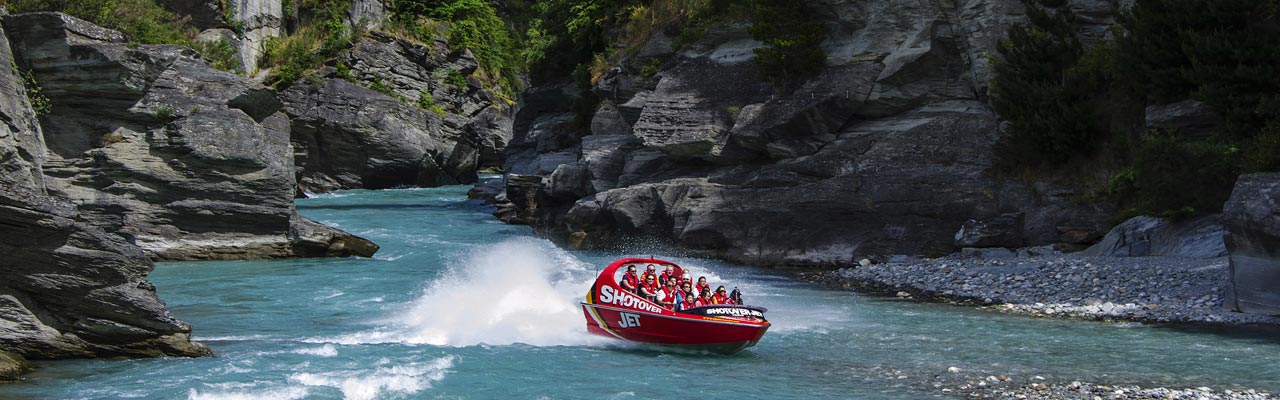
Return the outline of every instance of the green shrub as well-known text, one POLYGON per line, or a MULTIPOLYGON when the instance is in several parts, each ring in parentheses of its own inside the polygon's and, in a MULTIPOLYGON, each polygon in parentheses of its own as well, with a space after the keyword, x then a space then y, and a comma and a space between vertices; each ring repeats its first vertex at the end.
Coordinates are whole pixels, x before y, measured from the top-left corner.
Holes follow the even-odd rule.
POLYGON ((431 111, 443 118, 446 116, 444 108, 436 104, 433 95, 427 90, 424 89, 419 92, 419 96, 416 103, 418 108, 431 111))
POLYGON ((1086 73, 1091 68, 1105 68, 1094 64, 1106 64, 1100 60, 1081 64, 1085 52, 1075 33, 1074 19, 1069 10, 1063 9, 1052 15, 1032 0, 1026 0, 1029 23, 1012 26, 1008 32, 1008 38, 999 42, 996 49, 999 56, 991 59, 993 77, 990 88, 992 106, 1009 124, 997 147, 1001 162, 1015 168, 1054 166, 1060 165, 1078 156, 1092 154, 1102 135, 1094 120, 1091 101, 1094 74, 1086 73))
POLYGON ((175 117, 174 110, 171 106, 165 105, 166 106, 161 106, 156 109, 153 115, 156 120, 163 123, 166 123, 173 120, 175 117))
POLYGON ((650 79, 657 75, 657 73, 661 71, 661 63, 659 59, 655 58, 651 58, 648 64, 645 65, 641 68, 640 73, 641 76, 646 79, 650 79))
POLYGON ((820 46, 826 35, 825 29, 820 21, 816 19, 803 3, 791 0, 751 0, 751 16, 754 22, 748 29, 754 39, 764 42, 764 47, 754 49, 756 56, 755 61, 762 77, 778 86, 785 86, 819 71, 824 66, 826 55, 820 46))
MULTIPOLYGON (((512 93, 518 89, 519 76, 525 69, 525 55, 519 50, 511 31, 490 2, 485 0, 401 0, 394 3, 393 13, 401 25, 412 25, 424 17, 447 22, 450 46, 454 51, 470 50, 491 82, 512 93)), ((411 29, 423 42, 427 42, 437 33, 433 30, 411 29)), ((465 86, 465 78, 463 84, 454 86, 465 86)))
POLYGON ((1132 163, 1112 178, 1109 189, 1119 200, 1122 211, 1121 218, 1139 215, 1151 215, 1169 218, 1177 218, 1198 214, 1219 212, 1229 196, 1239 173, 1237 165, 1239 151, 1233 146, 1209 142, 1184 143, 1172 135, 1154 134, 1139 141, 1135 147, 1132 163))
POLYGON ((455 87, 462 88, 467 87, 467 81, 460 71, 451 69, 445 75, 444 83, 448 84, 455 87))
POLYGON ((242 66, 238 50, 226 37, 216 41, 206 41, 197 43, 195 49, 203 55, 209 62, 210 66, 220 70, 238 72, 242 66))
POLYGON ((80 18, 101 26, 119 31, 125 35, 132 44, 176 44, 190 47, 197 32, 195 28, 185 24, 184 20, 158 5, 154 0, 9 0, 7 4, 10 13, 19 13, 45 11, 57 11, 80 18))
POLYGON ((52 103, 50 99, 43 94, 43 89, 35 78, 31 71, 23 71, 15 64, 11 64, 11 69, 19 78, 25 90, 26 96, 34 112, 37 117, 47 115, 52 109, 52 103))

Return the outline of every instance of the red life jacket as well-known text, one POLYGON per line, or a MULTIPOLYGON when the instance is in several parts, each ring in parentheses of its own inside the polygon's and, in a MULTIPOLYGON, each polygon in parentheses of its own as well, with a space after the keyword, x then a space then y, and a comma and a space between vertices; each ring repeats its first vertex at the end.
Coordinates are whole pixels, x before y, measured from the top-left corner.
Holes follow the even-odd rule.
POLYGON ((631 288, 635 289, 639 289, 639 279, 635 273, 631 272, 626 272, 623 277, 623 283, 627 283, 631 288))
POLYGON ((695 307, 699 307, 711 305, 714 305, 714 299, 706 299, 702 297, 698 297, 695 301, 695 307))
POLYGON ((699 293, 706 292, 711 290, 711 288, 709 284, 703 284, 699 285, 695 285, 699 293))
POLYGON ((639 288, 643 290, 639 294, 647 298, 650 296, 644 292, 652 294, 657 295, 659 292, 658 288, 656 284, 650 285, 647 280, 640 284, 639 288))
POLYGON ((672 288, 668 289, 667 287, 662 288, 661 300, 660 302, 665 304, 670 302, 674 308, 675 297, 678 289, 672 288))
POLYGON ((691 308, 697 307, 697 298, 693 296, 689 293, 686 293, 684 298, 682 302, 683 309, 687 310, 691 308))
POLYGON ((722 295, 718 293, 717 294, 713 294, 712 299, 715 305, 716 304, 729 304, 725 302, 728 300, 727 296, 722 295))
POLYGON ((673 278, 668 272, 664 271, 659 275, 658 282, 660 283, 668 281, 673 278))

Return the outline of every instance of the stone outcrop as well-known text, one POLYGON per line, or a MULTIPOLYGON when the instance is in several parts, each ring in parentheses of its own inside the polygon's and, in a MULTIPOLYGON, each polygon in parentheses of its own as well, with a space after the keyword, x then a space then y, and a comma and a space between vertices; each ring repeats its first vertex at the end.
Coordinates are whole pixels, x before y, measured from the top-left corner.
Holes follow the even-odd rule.
POLYGON ((440 40, 427 44, 419 44, 375 32, 356 43, 336 61, 343 71, 332 70, 328 80, 318 85, 298 82, 282 94, 286 111, 292 120, 292 139, 295 150, 300 188, 306 192, 321 192, 338 189, 359 188, 376 189, 403 186, 434 186, 476 182, 476 169, 501 165, 506 144, 510 137, 512 107, 472 76, 479 66, 469 52, 449 52, 447 42, 440 40), (367 87, 381 88, 383 94, 367 87))
MULTIPOLYGON (((190 327, 172 317, 156 296, 154 287, 144 278, 153 266, 139 248, 86 222, 73 205, 50 196, 45 187, 56 180, 43 176, 44 165, 57 157, 46 158, 45 137, 25 94, 25 87, 15 70, 0 71, 0 118, 7 122, 0 126, 0 227, 0 253, 4 253, 4 263, 0 267, 0 362, 0 379, 8 378, 29 368, 23 359, 114 356, 199 356, 211 354, 207 348, 189 340, 190 327)), ((0 32, 0 63, 15 63, 9 44, 11 31, 0 32)), ((4 26, 9 29, 13 17, 5 17, 4 26)))
POLYGON ((1223 241, 1224 231, 1219 215, 1211 215, 1182 221, 1172 222, 1159 218, 1145 216, 1135 217, 1116 226, 1097 243, 1082 253, 1087 256, 1135 257, 1154 256, 1166 256, 1208 258, 1227 256, 1227 250, 1223 241))
MULTIPOLYGON (((997 1, 904 3, 815 0, 807 2, 827 27, 826 66, 815 75, 782 91, 761 80, 751 50, 759 46, 741 25, 719 26, 677 50, 664 35, 656 35, 626 65, 650 65, 656 59, 663 68, 650 77, 624 66, 607 71, 592 90, 603 101, 585 130, 572 123, 573 90, 558 85, 528 91, 507 151, 507 201, 498 208, 504 220, 528 223, 553 238, 587 247, 614 245, 627 238, 646 236, 752 264, 850 264, 864 256, 895 254, 946 254, 964 246, 1037 245, 1056 242, 1064 226, 1101 232, 1111 211, 1106 206, 1078 205, 1079 193, 1053 179, 1032 183, 1003 178, 994 172, 994 146, 1002 126, 984 99, 990 73, 986 60, 1011 24, 1026 21, 1020 1, 997 1), (998 231, 955 236, 970 221, 1002 221, 998 231)), ((1086 16, 1082 37, 1097 38, 1111 22, 1114 3, 1075 1, 1068 6, 1086 16)))
POLYGON ((281 36, 284 26, 284 12, 282 0, 158 0, 156 1, 180 17, 186 17, 191 25, 203 31, 200 36, 200 40, 228 40, 237 48, 243 72, 249 74, 256 72, 258 59, 262 56, 265 43, 271 38, 281 36))
MULTIPOLYGON (((32 72, 53 104, 50 113, 41 120, 48 152, 42 171, 50 194, 74 203, 83 218, 98 229, 120 234, 155 258, 167 260, 264 258, 294 256, 297 223, 292 201, 296 189, 289 140, 290 125, 273 90, 239 76, 207 67, 190 48, 162 45, 126 46, 120 34, 56 12, 6 16, 3 24, 12 44, 17 66, 32 72)), ((369 249, 377 246, 347 246, 346 249, 369 249)))
POLYGON ((1280 315, 1280 173, 1261 173, 1241 176, 1230 198, 1224 207, 1223 220, 1226 227, 1226 245, 1230 255, 1230 283, 1225 304, 1228 308, 1248 313, 1275 315, 1280 315))

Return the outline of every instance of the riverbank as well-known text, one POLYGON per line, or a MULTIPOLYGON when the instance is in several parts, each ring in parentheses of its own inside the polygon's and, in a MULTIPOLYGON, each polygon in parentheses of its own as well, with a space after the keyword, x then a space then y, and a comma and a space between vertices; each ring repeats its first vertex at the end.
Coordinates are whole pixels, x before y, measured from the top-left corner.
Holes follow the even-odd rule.
POLYGON ((929 301, 981 306, 1003 312, 1043 317, 1187 324, 1280 326, 1280 318, 1231 312, 1223 307, 1227 286, 1227 258, 1129 257, 1086 257, 1067 254, 1027 255, 986 259, 977 256, 957 254, 935 259, 900 258, 894 262, 874 263, 836 270, 800 274, 807 280, 827 285, 870 293, 929 301))

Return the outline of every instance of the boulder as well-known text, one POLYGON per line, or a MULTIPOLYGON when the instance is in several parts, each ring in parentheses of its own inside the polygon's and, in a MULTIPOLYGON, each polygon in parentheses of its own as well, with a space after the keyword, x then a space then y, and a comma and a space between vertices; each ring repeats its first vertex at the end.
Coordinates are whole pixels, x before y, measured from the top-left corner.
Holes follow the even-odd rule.
POLYGON ((1213 135, 1223 123, 1222 117, 1208 105, 1202 102, 1194 100, 1186 100, 1168 104, 1147 106, 1145 110, 1146 125, 1148 129, 1152 129, 1176 133, 1183 137, 1191 139, 1206 139, 1213 135))
POLYGON ((972 220, 966 221, 955 235, 955 245, 959 247, 985 248, 991 247, 1017 248, 1023 246, 1022 229, 1022 220, 1023 216, 1020 212, 1000 215, 984 221, 972 220))
POLYGON ((120 34, 56 12, 4 16, 4 29, 12 44, 15 64, 32 72, 53 104, 48 116, 41 120, 48 154, 42 168, 47 193, 75 204, 80 218, 103 231, 118 233, 156 259, 177 260, 274 258, 294 256, 290 228, 293 217, 294 170, 289 141, 289 123, 273 90, 247 78, 208 67, 192 49, 165 45, 127 45, 120 34))
POLYGON ((290 233, 293 255, 297 257, 340 257, 349 256, 372 257, 378 250, 380 246, 368 240, 314 221, 296 214, 291 221, 290 233))
POLYGON ((1258 173, 1240 176, 1230 198, 1224 206, 1223 221, 1226 228, 1225 242, 1230 255, 1229 270, 1229 284, 1224 305, 1228 308, 1248 313, 1274 315, 1280 315, 1280 173, 1258 173))
POLYGON ((1098 243, 1085 250, 1082 254, 1089 256, 1131 257, 1162 256, 1209 258, 1221 257, 1228 254, 1223 239, 1224 231, 1219 216, 1211 215, 1182 221, 1172 222, 1158 218, 1146 216, 1135 217, 1115 227, 1098 243))
POLYGON ((431 111, 423 110, 381 93, 376 92, 340 79, 329 79, 317 85, 299 82, 281 94, 285 111, 291 120, 291 135, 299 189, 308 192, 323 192, 338 189, 360 188, 379 189, 406 186, 434 187, 442 185, 471 183, 476 180, 478 153, 469 143, 447 135, 441 128, 442 118, 431 111))
POLYGON ((20 375, 31 370, 31 366, 24 358, 19 355, 0 350, 0 382, 14 380, 20 375))

